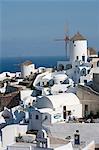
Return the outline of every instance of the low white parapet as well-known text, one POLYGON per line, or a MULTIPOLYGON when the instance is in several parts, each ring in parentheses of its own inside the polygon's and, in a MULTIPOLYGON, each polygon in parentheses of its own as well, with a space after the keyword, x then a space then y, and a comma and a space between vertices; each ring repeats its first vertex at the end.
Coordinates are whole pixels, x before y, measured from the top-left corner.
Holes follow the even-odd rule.
POLYGON ((93 141, 90 143, 84 148, 81 150, 95 150, 95 142, 93 141))

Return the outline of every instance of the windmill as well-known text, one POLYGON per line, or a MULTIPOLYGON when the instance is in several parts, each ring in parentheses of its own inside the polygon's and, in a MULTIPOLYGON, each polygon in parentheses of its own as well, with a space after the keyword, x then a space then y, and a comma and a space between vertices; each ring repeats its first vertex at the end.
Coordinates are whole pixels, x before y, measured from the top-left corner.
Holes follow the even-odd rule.
POLYGON ((64 41, 65 43, 65 49, 66 57, 66 61, 68 59, 67 55, 68 43, 70 39, 69 36, 67 28, 65 30, 65 34, 64 38, 60 39, 60 38, 58 39, 54 39, 54 41, 64 41))

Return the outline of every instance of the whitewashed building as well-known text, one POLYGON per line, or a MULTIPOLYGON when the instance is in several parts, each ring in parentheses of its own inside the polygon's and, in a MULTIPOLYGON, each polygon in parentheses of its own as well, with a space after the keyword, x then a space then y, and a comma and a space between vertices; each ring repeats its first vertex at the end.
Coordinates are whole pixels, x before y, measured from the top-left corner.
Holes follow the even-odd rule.
POLYGON ((30 76, 31 74, 32 76, 34 72, 35 74, 35 67, 34 63, 33 65, 31 61, 27 61, 21 64, 21 74, 23 78, 26 78, 30 76))
POLYGON ((72 68, 72 66, 76 60, 78 61, 85 62, 86 64, 87 60, 87 39, 84 37, 78 32, 76 33, 78 34, 76 34, 70 39, 69 44, 69 59, 70 57, 69 61, 58 61, 57 64, 57 68, 60 68, 58 67, 63 66, 63 68, 67 70, 68 69, 72 68))
POLYGON ((86 38, 82 36, 78 31, 77 34, 74 35, 70 40, 70 62, 74 62, 76 60, 81 60, 83 62, 87 62, 87 42, 86 38))
POLYGON ((70 115, 75 116, 73 117, 78 118, 82 117, 82 105, 79 100, 77 96, 75 94, 71 93, 63 93, 56 95, 42 96, 37 98, 36 101, 35 107, 37 107, 42 114, 43 112, 45 116, 45 113, 47 117, 46 122, 48 121, 48 123, 53 123, 65 120, 67 116, 68 117, 70 115))
POLYGON ((41 90, 42 91, 42 95, 59 94, 61 92, 63 93, 67 91, 68 87, 73 87, 74 85, 74 81, 67 76, 65 72, 66 71, 62 71, 48 72, 48 71, 41 74, 37 75, 36 79, 34 81, 33 86, 37 89, 41 90))
MULTIPOLYGON (((69 54, 70 58, 69 61, 58 61, 57 63, 57 67, 59 70, 60 66, 63 66, 63 69, 65 69, 68 76, 73 79, 75 83, 79 83, 80 81, 80 77, 82 76, 86 76, 87 73, 88 75, 87 71, 90 71, 91 67, 91 63, 89 66, 89 63, 87 61, 88 56, 87 54, 88 50, 87 39, 78 32, 77 31, 77 35, 76 33, 71 39, 70 37, 69 44, 69 54)), ((81 82, 84 82, 84 79, 81 79, 81 82)))
POLYGON ((9 125, 2 129, 2 135, 0 137, 0 150, 73 150, 73 148, 71 142, 64 140, 66 139, 57 138, 52 136, 48 136, 45 130, 43 129, 42 129, 37 132, 37 137, 36 135, 32 133, 33 134, 26 134, 27 130, 27 125, 9 125))

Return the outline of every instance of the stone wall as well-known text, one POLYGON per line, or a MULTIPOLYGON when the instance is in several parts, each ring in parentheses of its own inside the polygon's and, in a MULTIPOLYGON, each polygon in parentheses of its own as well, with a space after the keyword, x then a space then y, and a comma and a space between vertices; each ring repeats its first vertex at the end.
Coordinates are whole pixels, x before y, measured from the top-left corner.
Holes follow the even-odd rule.
POLYGON ((94 114, 98 112, 99 112, 99 93, 92 90, 90 87, 84 86, 79 85, 77 89, 77 95, 80 100, 80 101, 82 105, 82 112, 84 117, 85 109, 85 105, 88 105, 88 113, 90 113, 90 111, 93 111, 94 114))
POLYGON ((98 93, 99 91, 99 73, 94 73, 93 76, 93 89, 97 91, 98 93))

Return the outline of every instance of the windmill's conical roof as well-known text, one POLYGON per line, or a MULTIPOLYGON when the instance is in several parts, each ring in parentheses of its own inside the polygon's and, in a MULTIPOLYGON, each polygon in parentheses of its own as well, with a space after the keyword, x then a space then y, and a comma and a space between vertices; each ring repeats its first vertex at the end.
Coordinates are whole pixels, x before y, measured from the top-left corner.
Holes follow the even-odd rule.
POLYGON ((84 40, 86 40, 86 38, 78 32, 69 40, 73 41, 84 40))

